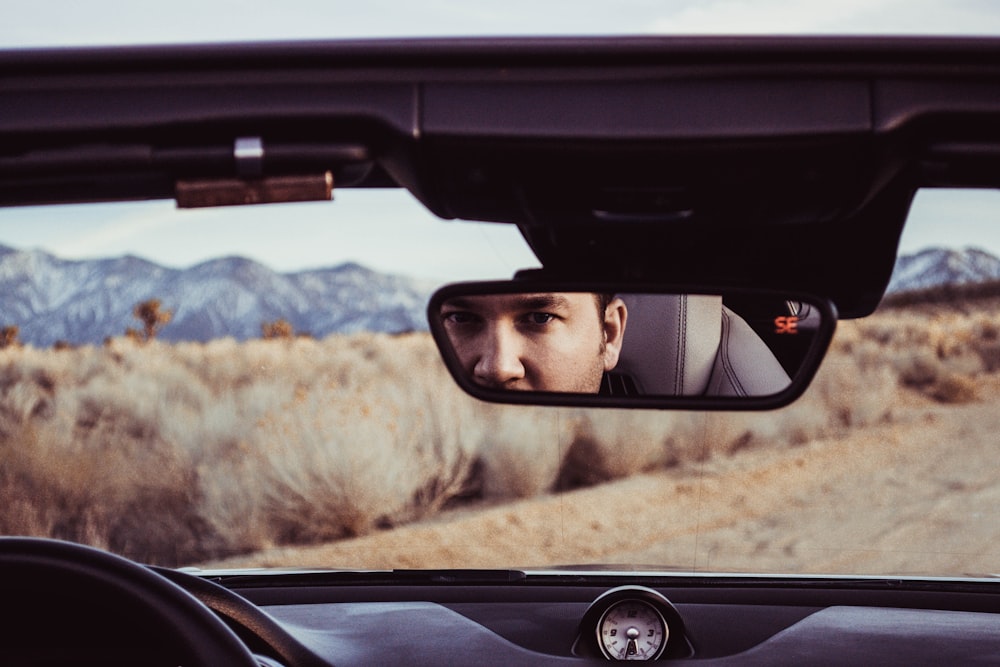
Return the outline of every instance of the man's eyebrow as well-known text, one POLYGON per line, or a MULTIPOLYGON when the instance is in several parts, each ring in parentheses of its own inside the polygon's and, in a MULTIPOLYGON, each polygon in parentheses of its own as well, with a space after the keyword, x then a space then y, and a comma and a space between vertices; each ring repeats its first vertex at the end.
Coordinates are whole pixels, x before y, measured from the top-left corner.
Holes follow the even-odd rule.
POLYGON ((569 301, 564 296, 557 294, 541 293, 543 294, 536 294, 524 295, 517 300, 518 306, 525 309, 535 310, 552 309, 565 309, 569 307, 569 301))
POLYGON ((469 310, 475 307, 475 303, 461 297, 449 299, 442 303, 442 308, 453 308, 465 310, 469 310))
POLYGON ((553 293, 537 293, 535 294, 514 294, 508 295, 502 294, 465 297, 457 297, 446 300, 441 307, 451 309, 467 310, 475 312, 484 306, 481 298, 492 296, 507 298, 506 307, 524 310, 567 309, 570 305, 569 301, 564 295, 553 293))

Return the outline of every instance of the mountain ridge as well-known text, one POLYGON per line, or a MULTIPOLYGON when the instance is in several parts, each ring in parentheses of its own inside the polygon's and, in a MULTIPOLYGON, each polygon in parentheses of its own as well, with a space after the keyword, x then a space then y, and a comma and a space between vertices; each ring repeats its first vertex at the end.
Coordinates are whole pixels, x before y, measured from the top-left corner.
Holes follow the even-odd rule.
POLYGON ((98 344, 109 336, 124 334, 126 328, 139 326, 131 311, 139 303, 156 297, 174 316, 159 336, 165 341, 201 341, 230 336, 239 340, 260 337, 262 323, 284 318, 296 331, 317 336, 366 330, 393 333, 426 328, 425 304, 432 289, 417 280, 378 272, 353 262, 328 267, 281 274, 254 260, 239 256, 213 258, 182 270, 166 267, 133 255, 89 260, 65 260, 41 250, 19 250, 0 244, 0 282, 5 286, 0 295, 0 325, 18 325, 21 341, 43 347, 62 341, 74 344, 98 344))
POLYGON ((930 247, 911 254, 898 256, 886 293, 891 294, 926 289, 948 284, 959 285, 1000 280, 1000 259, 981 248, 971 246, 959 249, 953 249, 938 247, 930 247))
MULTIPOLYGON (((296 331, 321 337, 334 333, 369 331, 394 333, 427 329, 425 307, 433 286, 415 279, 378 272, 354 262, 281 274, 254 260, 237 255, 210 259, 185 269, 170 268, 134 255, 88 260, 66 260, 39 249, 21 250, 0 244, 0 326, 17 325, 21 341, 40 347, 62 341, 74 344, 99 344, 109 336, 122 335, 128 327, 140 326, 131 311, 136 304, 156 297, 164 308, 173 311, 173 319, 159 334, 164 341, 202 341, 229 336, 241 340, 260 337, 262 323, 286 319, 296 331)), ((945 285, 1000 280, 1000 259, 981 248, 950 249, 937 247, 898 257, 886 294, 895 294, 945 285)))

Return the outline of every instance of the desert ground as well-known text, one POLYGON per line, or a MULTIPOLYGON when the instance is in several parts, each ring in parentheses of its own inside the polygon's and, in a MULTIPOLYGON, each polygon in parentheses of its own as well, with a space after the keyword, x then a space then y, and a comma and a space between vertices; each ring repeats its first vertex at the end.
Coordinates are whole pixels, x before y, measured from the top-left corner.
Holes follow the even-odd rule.
POLYGON ((484 404, 463 394, 449 378, 427 333, 383 334, 175 344, 114 338, 104 345, 46 349, 15 345, 0 350, 0 534, 39 535, 87 543, 156 565, 244 566, 266 565, 351 568, 542 567, 599 564, 706 571, 986 574, 1000 570, 1000 476, 996 462, 1000 415, 1000 285, 988 294, 943 298, 842 323, 817 375, 802 398, 780 410, 747 413, 560 409, 484 404))
MULTIPOLYGON (((785 449, 750 449, 586 488, 493 506, 483 504, 443 513, 428 520, 356 538, 316 546, 275 549, 206 565, 229 567, 280 565, 383 568, 532 567, 583 565, 593 563, 699 571, 984 575, 1000 571, 1000 478, 996 463, 995 433, 1000 432, 1000 413, 989 399, 948 406, 914 393, 897 404, 889 421, 785 449)), ((979 397, 1000 396, 1000 378, 984 376, 976 387, 979 397)))

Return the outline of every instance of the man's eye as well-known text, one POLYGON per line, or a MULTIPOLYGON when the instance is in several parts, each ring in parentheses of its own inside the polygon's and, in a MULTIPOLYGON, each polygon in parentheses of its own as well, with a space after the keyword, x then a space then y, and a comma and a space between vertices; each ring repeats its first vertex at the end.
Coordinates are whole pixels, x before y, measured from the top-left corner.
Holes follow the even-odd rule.
POLYGON ((533 312, 526 315, 525 319, 529 324, 536 325, 545 325, 555 319, 555 315, 543 312, 533 312))
POLYGON ((473 313, 458 311, 454 311, 443 314, 443 320, 447 323, 458 325, 462 325, 471 324, 477 321, 477 317, 473 313))

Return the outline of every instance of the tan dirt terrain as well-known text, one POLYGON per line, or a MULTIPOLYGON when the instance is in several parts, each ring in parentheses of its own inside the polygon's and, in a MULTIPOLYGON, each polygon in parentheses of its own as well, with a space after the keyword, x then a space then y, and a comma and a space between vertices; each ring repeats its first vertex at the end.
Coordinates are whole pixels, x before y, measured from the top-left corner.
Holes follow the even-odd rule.
MULTIPOLYGON (((686 571, 805 572, 817 573, 980 574, 1000 572, 1000 483, 996 439, 1000 431, 1000 413, 991 400, 982 399, 960 405, 942 405, 911 393, 884 423, 784 449, 752 449, 592 487, 499 505, 462 508, 420 523, 317 546, 275 549, 208 565, 242 567, 282 565, 360 568, 536 567, 598 563, 629 567, 666 567, 686 571)), ((1000 378, 989 376, 978 378, 978 396, 1000 396, 1000 378)))

